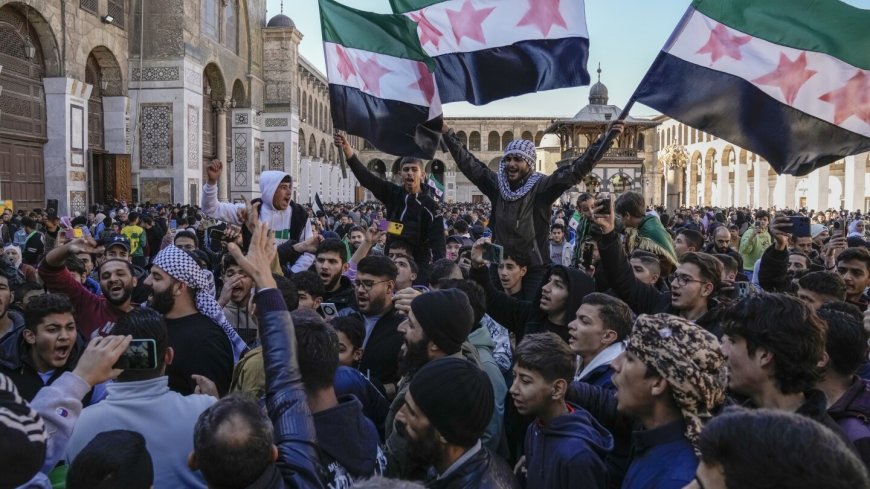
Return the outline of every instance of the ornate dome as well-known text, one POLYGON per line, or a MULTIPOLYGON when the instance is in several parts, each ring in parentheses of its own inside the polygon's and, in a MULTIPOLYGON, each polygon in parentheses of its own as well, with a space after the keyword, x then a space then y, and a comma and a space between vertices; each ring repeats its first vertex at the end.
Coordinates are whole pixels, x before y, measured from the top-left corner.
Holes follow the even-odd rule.
POLYGON ((295 28, 295 23, 287 16, 283 14, 278 14, 270 19, 267 24, 267 27, 272 28, 276 27, 279 28, 295 28))
POLYGON ((589 96, 589 103, 593 105, 607 105, 608 101, 608 89, 600 80, 602 70, 601 70, 600 63, 597 70, 598 76, 598 82, 593 85, 590 89, 589 96))

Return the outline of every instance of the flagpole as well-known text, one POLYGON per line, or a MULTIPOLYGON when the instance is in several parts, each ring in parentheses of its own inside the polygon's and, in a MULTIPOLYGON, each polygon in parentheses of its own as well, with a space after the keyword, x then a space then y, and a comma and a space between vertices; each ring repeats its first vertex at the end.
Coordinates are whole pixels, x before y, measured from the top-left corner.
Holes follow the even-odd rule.
POLYGON ((617 132, 613 130, 613 125, 617 122, 622 121, 627 118, 630 111, 636 101, 635 95, 632 96, 622 110, 615 121, 611 121, 607 128, 605 137, 601 144, 597 149, 592 158, 593 163, 599 161, 603 154, 602 154, 612 141, 617 136, 617 132))

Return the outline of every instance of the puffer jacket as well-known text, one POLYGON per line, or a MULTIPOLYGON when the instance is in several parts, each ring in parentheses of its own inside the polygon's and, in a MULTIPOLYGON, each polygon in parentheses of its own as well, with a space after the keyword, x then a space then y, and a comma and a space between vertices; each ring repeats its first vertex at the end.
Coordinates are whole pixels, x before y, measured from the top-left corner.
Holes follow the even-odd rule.
POLYGON ((551 175, 543 176, 526 195, 514 201, 504 200, 500 194, 497 173, 489 169, 487 165, 479 160, 464 147, 452 129, 443 138, 460 171, 490 200, 492 207, 490 225, 493 229, 493 241, 505 247, 505 256, 520 254, 528 255, 530 265, 543 265, 549 263, 549 220, 553 202, 571 187, 579 183, 593 168, 595 162, 591 159, 600 145, 599 141, 590 146, 588 150, 570 164, 560 167, 551 175))
MULTIPOLYGON (((325 488, 325 474, 318 455, 314 422, 307 400, 298 363, 296 341, 291 318, 280 292, 276 289, 267 289, 256 294, 255 299, 266 381, 266 409, 273 426, 275 440, 279 453, 276 464, 287 487, 296 488, 325 488)), ((274 485, 263 487, 284 487, 274 485)))
POLYGON ((367 169, 355 154, 347 162, 354 175, 363 187, 371 191, 375 198, 383 203, 386 209, 385 218, 393 222, 401 222, 403 226, 400 236, 387 235, 387 247, 393 241, 398 239, 409 244, 413 250, 413 258, 421 269, 428 269, 429 264, 445 256, 446 247, 443 218, 438 203, 430 194, 425 183, 421 186, 421 193, 409 194, 404 187, 382 179, 367 169))
POLYGON ((443 478, 429 481, 425 486, 430 489, 516 489, 520 487, 510 467, 502 460, 494 455, 485 447, 481 447, 479 451, 474 454, 454 471, 443 478))

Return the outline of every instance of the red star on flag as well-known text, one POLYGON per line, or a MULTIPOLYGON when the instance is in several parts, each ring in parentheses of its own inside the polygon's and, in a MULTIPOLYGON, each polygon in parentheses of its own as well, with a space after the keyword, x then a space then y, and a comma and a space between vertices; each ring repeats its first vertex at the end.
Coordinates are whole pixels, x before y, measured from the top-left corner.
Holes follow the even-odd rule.
POLYGON ((568 27, 560 12, 560 0, 529 0, 529 10, 518 23, 517 26, 535 25, 546 38, 554 24, 566 28, 568 27))
POLYGON ((418 23, 419 28, 421 45, 425 45, 430 42, 436 49, 438 47, 443 33, 434 26, 425 16, 424 12, 421 9, 421 11, 410 13, 409 16, 413 21, 418 23))
POLYGON ((495 7, 484 8, 477 10, 473 7, 471 0, 467 0, 459 11, 447 10, 448 19, 452 27, 453 33, 457 43, 460 43, 463 37, 475 40, 483 44, 486 43, 482 28, 482 23, 495 9, 495 7))
POLYGON ((725 55, 736 60, 741 60, 742 56, 739 47, 751 41, 751 36, 735 36, 730 33, 729 29, 722 24, 717 24, 715 28, 711 31, 710 36, 707 42, 696 54, 702 54, 707 53, 711 54, 713 64, 725 55))
POLYGON ((807 65, 806 53, 804 51, 792 62, 785 54, 781 52, 778 66, 774 71, 767 74, 752 81, 762 85, 775 86, 779 87, 783 94, 787 103, 791 106, 799 91, 806 81, 816 74, 816 71, 806 69, 807 65))
POLYGON ((383 76, 392 72, 378 63, 376 56, 373 56, 358 63, 359 75, 363 82, 365 88, 374 95, 380 97, 380 81, 383 76))
POLYGON ((845 86, 827 93, 819 97, 822 100, 833 104, 835 108, 834 123, 838 125, 853 115, 864 121, 865 123, 870 124, 870 77, 863 70, 858 70, 856 74, 848 80, 845 86))
POLYGON ((419 79, 408 87, 422 92, 426 100, 431 105, 435 92, 435 85, 434 74, 429 72, 427 65, 421 62, 417 62, 416 65, 419 79))
POLYGON ((338 57, 338 62, 337 69, 344 80, 347 81, 352 76, 356 75, 356 71, 348 53, 342 46, 336 44, 336 53, 338 57))

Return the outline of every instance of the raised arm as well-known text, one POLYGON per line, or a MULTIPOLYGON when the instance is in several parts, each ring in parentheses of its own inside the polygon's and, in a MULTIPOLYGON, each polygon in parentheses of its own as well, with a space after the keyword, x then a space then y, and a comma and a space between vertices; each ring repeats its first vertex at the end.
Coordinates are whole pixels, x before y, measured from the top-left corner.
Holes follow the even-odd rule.
POLYGON ((375 198, 380 201, 385 203, 389 202, 389 196, 392 184, 388 181, 384 180, 366 168, 354 152, 346 138, 342 135, 334 134, 334 143, 344 154, 349 167, 362 186, 371 191, 375 198))
POLYGON ((217 197, 218 191, 218 181, 223 170, 223 165, 221 161, 214 158, 207 168, 207 182, 203 185, 201 199, 201 206, 203 213, 212 218, 234 224, 243 224, 238 217, 238 212, 240 206, 230 203, 223 203, 219 202, 217 197))
POLYGON ((590 173, 604 154, 612 145, 615 140, 624 130, 624 125, 623 121, 617 121, 611 127, 608 132, 599 137, 593 144, 589 146, 583 154, 576 158, 570 165, 566 165, 556 170, 553 174, 543 177, 538 186, 538 192, 543 193, 548 202, 555 201, 567 190, 581 181, 584 177, 590 173), (612 137, 606 137, 609 132, 612 137))
POLYGON ((464 147, 452 129, 445 124, 443 127, 443 140, 461 172, 483 193, 488 196, 495 195, 498 191, 497 178, 496 173, 490 170, 484 163, 479 160, 464 147))
POLYGON ((275 439, 279 452, 276 463, 285 482, 293 487, 304 487, 323 488, 324 484, 320 477, 322 471, 316 444, 316 433, 298 365, 297 348, 292 320, 271 272, 271 265, 277 250, 267 224, 258 224, 246 257, 235 243, 229 244, 229 250, 243 270, 253 279, 258 290, 254 298, 260 338, 263 350, 263 362, 266 384, 266 408, 273 425, 275 439))

